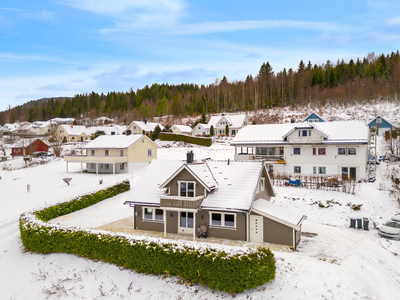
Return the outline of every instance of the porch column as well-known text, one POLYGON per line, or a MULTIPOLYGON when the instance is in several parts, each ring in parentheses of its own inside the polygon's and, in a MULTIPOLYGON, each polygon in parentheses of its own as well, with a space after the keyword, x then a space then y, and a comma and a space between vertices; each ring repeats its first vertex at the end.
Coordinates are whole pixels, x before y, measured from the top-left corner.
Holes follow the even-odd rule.
POLYGON ((81 161, 81 174, 83 171, 83 165, 81 161))
POLYGON ((250 232, 250 221, 249 223, 250 219, 249 221, 250 217, 250 214, 248 213, 246 213, 246 228, 247 226, 246 231, 246 241, 249 242, 250 240, 250 236, 249 238, 250 232))
POLYGON ((96 163, 96 176, 98 173, 98 163, 96 163))
POLYGON ((235 146, 235 155, 237 155, 237 146, 235 146))
POLYGON ((163 210, 164 220, 164 238, 166 238, 167 232, 167 211, 165 210, 163 210))
POLYGON ((193 241, 197 240, 196 239, 196 234, 197 228, 196 224, 197 226, 196 217, 196 212, 194 212, 194 215, 193 224, 194 222, 193 227, 194 227, 193 230, 193 241))
POLYGON ((115 161, 113 164, 113 174, 115 174, 115 161))
POLYGON ((68 174, 68 160, 66 163, 66 171, 68 174))

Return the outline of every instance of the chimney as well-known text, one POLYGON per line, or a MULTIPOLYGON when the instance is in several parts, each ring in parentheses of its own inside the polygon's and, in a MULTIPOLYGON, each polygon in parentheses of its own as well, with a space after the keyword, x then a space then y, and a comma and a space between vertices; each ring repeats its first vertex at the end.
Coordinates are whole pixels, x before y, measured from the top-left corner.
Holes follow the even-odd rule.
POLYGON ((147 119, 144 119, 144 123, 147 124, 147 119))
POLYGON ((71 123, 71 128, 73 128, 73 123, 71 123))
POLYGON ((320 107, 319 112, 319 116, 322 116, 323 112, 322 114, 322 109, 320 107))
POLYGON ((194 155, 193 151, 188 151, 187 154, 187 163, 189 164, 194 162, 194 155))
POLYGON ((295 123, 295 119, 292 118, 291 121, 291 123, 295 123))

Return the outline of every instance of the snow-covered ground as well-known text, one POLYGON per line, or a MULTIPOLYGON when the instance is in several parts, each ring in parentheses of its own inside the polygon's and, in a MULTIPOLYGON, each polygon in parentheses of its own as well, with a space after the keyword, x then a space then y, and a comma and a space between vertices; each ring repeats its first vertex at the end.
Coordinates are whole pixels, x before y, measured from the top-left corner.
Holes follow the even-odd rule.
MULTIPOLYGON (((276 187, 277 196, 271 200, 287 208, 301 212, 308 216, 303 225, 303 236, 297 252, 274 252, 277 263, 276 279, 261 286, 235 296, 240 299, 400 299, 400 242, 380 238, 376 230, 364 231, 349 228, 349 217, 368 217, 381 224, 395 214, 400 213, 399 204, 382 187, 387 186, 386 180, 387 164, 383 163, 377 168, 377 180, 373 183, 362 183, 357 186, 355 195, 338 192, 305 189, 290 187, 276 187), (362 204, 360 211, 352 211, 348 204, 362 204), (329 207, 321 208, 319 202, 329 207)), ((20 157, 6 163, 9 170, 3 170, 4 162, 0 164, 0 299, 107 299, 230 299, 231 295, 198 285, 189 286, 179 278, 141 274, 109 264, 73 255, 61 254, 51 254, 45 255, 25 252, 19 236, 18 219, 22 212, 67 200, 75 196, 109 186, 124 179, 129 179, 134 186, 145 169, 137 170, 130 174, 107 175, 81 174, 79 165, 70 164, 68 174, 63 160, 52 158, 47 164, 19 169, 24 163, 20 157), (72 177, 70 187, 63 181, 64 177, 72 177), (99 186, 99 179, 103 179, 103 184, 99 186), (31 188, 28 194, 27 183, 31 188)), ((89 228, 93 228, 131 215, 133 211, 121 204, 130 196, 128 192, 62 218, 55 222, 89 228)), ((195 154, 195 158, 233 159, 234 149, 227 140, 219 141, 209 148, 201 147, 190 148, 195 154)), ((185 159, 187 148, 175 144, 168 148, 160 149, 157 156, 161 159, 185 159)))

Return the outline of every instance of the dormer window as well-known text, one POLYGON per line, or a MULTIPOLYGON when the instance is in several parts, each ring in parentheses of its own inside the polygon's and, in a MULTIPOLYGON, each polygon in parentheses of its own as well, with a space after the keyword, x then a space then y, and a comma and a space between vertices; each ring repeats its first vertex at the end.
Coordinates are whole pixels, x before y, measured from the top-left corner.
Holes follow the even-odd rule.
POLYGON ((179 196, 182 197, 195 197, 195 182, 185 181, 179 181, 179 196))

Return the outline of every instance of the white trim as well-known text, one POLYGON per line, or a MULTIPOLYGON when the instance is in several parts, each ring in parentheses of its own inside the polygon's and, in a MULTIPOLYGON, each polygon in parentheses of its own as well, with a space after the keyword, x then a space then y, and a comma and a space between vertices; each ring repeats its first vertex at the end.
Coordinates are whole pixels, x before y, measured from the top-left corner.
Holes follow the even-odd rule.
POLYGON ((178 197, 180 197, 192 199, 196 197, 196 181, 184 180, 178 180, 178 197), (188 183, 193 183, 193 197, 188 196, 188 183), (181 196, 181 183, 186 183, 186 196, 181 196))
POLYGON ((235 229, 236 231, 237 219, 237 214, 232 212, 211 211, 210 211, 209 214, 209 227, 212 228, 231 229, 235 229), (212 224, 212 214, 220 214, 221 216, 221 225, 216 225, 212 224), (226 226, 225 223, 225 215, 233 215, 234 217, 234 225, 232 226, 226 226))
POLYGON ((164 219, 166 219, 165 214, 165 210, 162 209, 157 207, 151 207, 143 206, 142 209, 142 221, 146 222, 146 221, 163 222, 164 222, 164 219), (152 218, 145 218, 145 209, 151 209, 152 211, 152 218), (163 219, 156 219, 156 210, 162 210, 163 212, 163 219))
POLYGON ((281 219, 269 214, 257 209, 253 208, 252 211, 265 217, 270 219, 287 226, 292 228, 296 230, 300 230, 301 229, 301 224, 304 219, 304 215, 301 219, 298 224, 300 224, 300 225, 296 225, 281 219))

